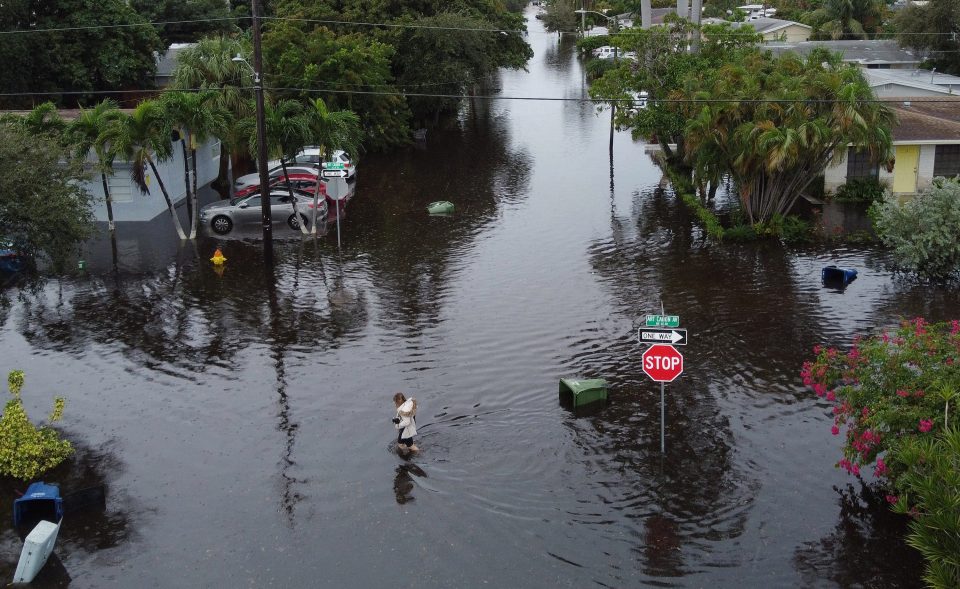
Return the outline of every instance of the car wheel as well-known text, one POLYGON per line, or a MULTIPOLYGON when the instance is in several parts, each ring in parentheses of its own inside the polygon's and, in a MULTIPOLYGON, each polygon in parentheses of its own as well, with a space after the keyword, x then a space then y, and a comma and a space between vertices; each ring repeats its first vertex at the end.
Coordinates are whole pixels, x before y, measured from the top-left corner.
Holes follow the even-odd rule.
POLYGON ((218 234, 225 234, 231 232, 234 223, 227 217, 222 215, 217 215, 211 221, 211 229, 218 234))
MULTIPOLYGON (((301 224, 298 220, 296 214, 292 214, 288 219, 288 224, 291 229, 298 230, 300 229, 301 224)), ((308 226, 308 220, 306 216, 301 213, 300 218, 304 226, 308 226)))

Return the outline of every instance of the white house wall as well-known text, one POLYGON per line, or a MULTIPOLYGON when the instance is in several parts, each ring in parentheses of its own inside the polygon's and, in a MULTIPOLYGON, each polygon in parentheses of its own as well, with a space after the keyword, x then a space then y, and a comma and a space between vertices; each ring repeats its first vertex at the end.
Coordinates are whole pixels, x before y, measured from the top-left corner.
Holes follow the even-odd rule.
MULTIPOLYGON (((115 161, 113 177, 108 178, 112 198, 114 221, 149 221, 161 214, 166 214, 167 207, 158 183, 152 171, 148 168, 148 193, 144 194, 132 183, 130 163, 115 161)), ((182 149, 179 142, 175 142, 172 159, 157 164, 157 169, 172 201, 177 205, 182 205, 185 201, 186 192, 182 149)), ((201 187, 213 181, 219 174, 220 146, 219 140, 211 139, 197 149, 197 183, 201 187)), ((99 173, 92 173, 86 188, 96 199, 94 213, 98 221, 107 221, 107 214, 102 183, 99 173)))
MULTIPOLYGON (((932 183, 936 145, 920 145, 917 178, 917 190, 923 189, 932 183)), ((845 157, 842 162, 835 161, 824 171, 825 191, 834 192, 841 186, 846 183, 847 162, 845 157)), ((893 187, 894 172, 888 172, 885 167, 880 166, 878 179, 889 187, 893 187)))

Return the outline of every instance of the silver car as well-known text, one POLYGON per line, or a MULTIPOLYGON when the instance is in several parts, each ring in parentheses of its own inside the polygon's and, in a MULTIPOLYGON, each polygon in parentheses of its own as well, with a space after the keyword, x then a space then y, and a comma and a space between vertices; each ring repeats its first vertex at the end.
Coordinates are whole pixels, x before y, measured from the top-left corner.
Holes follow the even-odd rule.
MULTIPOLYGON (((260 223, 262 218, 261 195, 259 193, 244 197, 218 201, 205 206, 200 210, 200 223, 204 225, 208 224, 214 233, 223 234, 229 233, 235 226, 260 223)), ((283 220, 293 229, 299 229, 301 222, 308 224, 313 215, 313 196, 305 193, 294 191, 294 195, 300 215, 300 220, 294 213, 293 205, 288 191, 274 191, 270 193, 272 218, 276 221, 283 220)), ((326 223, 328 213, 326 199, 321 196, 318 202, 317 221, 326 223)))

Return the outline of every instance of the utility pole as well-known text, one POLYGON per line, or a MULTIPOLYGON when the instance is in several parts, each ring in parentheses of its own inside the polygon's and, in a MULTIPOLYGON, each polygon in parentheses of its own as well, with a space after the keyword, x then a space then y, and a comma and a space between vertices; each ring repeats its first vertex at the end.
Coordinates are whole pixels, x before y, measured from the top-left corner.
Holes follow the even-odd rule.
POLYGON ((272 269, 273 265, 272 220, 268 172, 267 167, 267 145, 263 88, 262 82, 263 76, 260 21, 259 14, 259 0, 251 0, 253 40, 254 74, 254 87, 256 103, 256 128, 258 148, 257 161, 260 183, 264 263, 267 268, 272 269))
MULTIPOLYGON (((609 144, 609 151, 612 160, 614 139, 614 122, 617 103, 612 101, 611 106, 610 131, 609 144)), ((608 17, 609 21, 608 24, 612 28, 611 32, 615 35, 618 31, 619 27, 619 20, 616 14, 613 18, 608 17)), ((618 46, 614 43, 614 67, 616 68, 618 60, 618 46)))

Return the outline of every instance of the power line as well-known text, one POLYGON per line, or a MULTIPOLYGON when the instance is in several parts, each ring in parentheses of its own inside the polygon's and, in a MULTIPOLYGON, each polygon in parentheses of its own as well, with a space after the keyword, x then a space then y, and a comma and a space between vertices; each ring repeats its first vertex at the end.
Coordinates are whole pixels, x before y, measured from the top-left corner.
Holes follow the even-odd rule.
POLYGON ((190 24, 242 20, 251 18, 247 16, 241 16, 237 17, 230 17, 169 21, 137 23, 126 23, 98 25, 63 27, 42 29, 18 29, 14 30, 0 31, 0 35, 24 34, 29 33, 62 32, 89 30, 96 30, 116 28, 127 28, 149 26, 162 26, 178 24, 190 24))
MULTIPOLYGON (((735 103, 758 104, 790 104, 805 103, 823 104, 844 103, 848 101, 832 99, 739 99, 733 98, 711 99, 609 99, 565 97, 519 96, 452 94, 445 94, 375 91, 280 87, 270 87, 263 89, 276 92, 290 92, 344 94, 383 96, 491 100, 558 102, 571 102, 605 104, 612 102, 650 102, 658 104, 712 104, 735 103)), ((0 93, 0 97, 55 96, 62 95, 113 94, 141 94, 174 91, 169 89, 139 89, 133 90, 34 92, 0 93)), ((960 95, 955 99, 921 98, 905 98, 913 104, 926 103, 955 104, 960 102, 960 95)), ((865 103, 896 104, 902 100, 878 99, 864 99, 857 102, 865 103)), ((191 88, 175 90, 185 92, 216 91, 210 88, 191 88)), ((253 86, 243 86, 238 89, 253 91, 253 86)))
MULTIPOLYGON (((521 29, 511 29, 468 27, 450 27, 401 23, 381 23, 361 21, 345 21, 329 19, 313 19, 289 17, 262 17, 262 20, 289 22, 298 22, 333 25, 380 27, 470 32, 482 32, 527 35, 532 32, 521 29)), ((64 32, 149 26, 156 27, 171 25, 205 23, 249 20, 251 16, 226 17, 152 22, 108 24, 37 29, 20 29, 0 31, 0 35, 64 32)), ((915 33, 903 33, 904 36, 955 36, 954 32, 917 32, 915 33)), ((635 32, 627 29, 594 37, 612 37, 627 36, 635 32)), ((761 33, 730 31, 726 35, 756 36, 761 33)), ((879 32, 874 37, 883 36, 896 37, 898 33, 879 32)), ((552 31, 537 31, 532 34, 554 35, 552 31)), ((559 31, 568 34, 576 31, 559 31)), ((847 39, 851 41, 863 41, 860 39, 847 39)))

